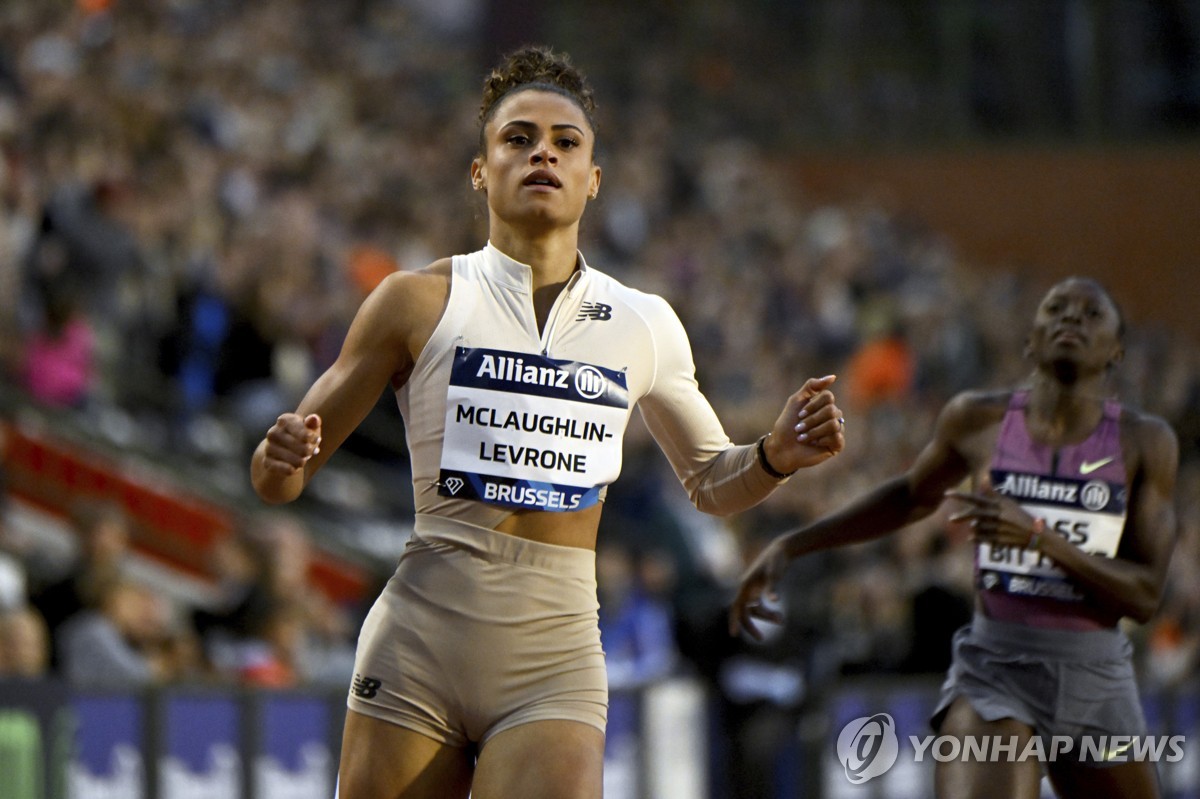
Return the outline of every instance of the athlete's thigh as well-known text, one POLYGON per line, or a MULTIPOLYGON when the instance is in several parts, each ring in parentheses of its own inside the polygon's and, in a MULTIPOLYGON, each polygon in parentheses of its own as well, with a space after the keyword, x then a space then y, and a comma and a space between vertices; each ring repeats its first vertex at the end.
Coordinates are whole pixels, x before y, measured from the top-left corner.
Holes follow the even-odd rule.
POLYGON ((1158 799, 1159 793, 1157 772, 1154 763, 1142 761, 1125 763, 1103 767, 1093 767, 1072 763, 1055 762, 1049 766, 1049 776, 1057 795, 1062 799, 1158 799))
POLYGON ((345 721, 338 781, 338 799, 466 799, 470 790, 472 765, 470 753, 455 747, 448 746, 415 731, 349 710, 345 721))
POLYGON ((477 762, 471 799, 600 799, 602 790, 604 735, 598 728, 580 722, 561 720, 546 720, 522 724, 497 734, 483 746, 477 762))
POLYGON ((1015 738, 1014 755, 1012 762, 977 762, 960 759, 936 762, 935 781, 937 796, 944 799, 1037 799, 1040 793, 1041 769, 1036 759, 1031 758, 1021 763, 1014 758, 1022 752, 1034 733, 1027 724, 1008 718, 989 722, 980 717, 965 698, 960 696, 951 705, 938 733, 962 739, 972 735, 977 739, 987 737, 1003 740, 1006 745, 1015 738))

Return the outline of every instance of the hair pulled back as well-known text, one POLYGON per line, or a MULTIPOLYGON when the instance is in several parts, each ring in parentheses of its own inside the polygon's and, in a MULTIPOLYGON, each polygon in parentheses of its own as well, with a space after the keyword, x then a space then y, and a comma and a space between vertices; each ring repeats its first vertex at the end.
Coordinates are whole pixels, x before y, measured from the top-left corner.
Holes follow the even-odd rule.
POLYGON ((482 101, 479 114, 480 132, 480 152, 484 150, 484 129, 506 97, 525 90, 540 90, 553 92, 572 100, 583 112, 594 133, 596 127, 594 117, 595 103, 592 89, 583 73, 576 68, 565 53, 557 53, 545 46, 530 46, 513 51, 504 58, 501 65, 493 69, 484 81, 482 101))

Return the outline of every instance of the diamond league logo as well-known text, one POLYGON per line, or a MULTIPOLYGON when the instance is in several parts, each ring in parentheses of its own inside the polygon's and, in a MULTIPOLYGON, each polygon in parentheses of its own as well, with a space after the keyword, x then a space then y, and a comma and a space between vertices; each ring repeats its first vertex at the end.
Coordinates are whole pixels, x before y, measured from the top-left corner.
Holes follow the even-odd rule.
POLYGON ((450 477, 444 481, 445 487, 450 491, 451 495, 455 495, 462 489, 465 484, 465 481, 458 477, 450 477))
POLYGON ((839 760, 844 767, 847 779, 854 785, 862 784, 888 771, 897 760, 899 748, 894 719, 888 713, 878 713, 871 716, 854 719, 844 726, 838 737, 836 747, 839 760))

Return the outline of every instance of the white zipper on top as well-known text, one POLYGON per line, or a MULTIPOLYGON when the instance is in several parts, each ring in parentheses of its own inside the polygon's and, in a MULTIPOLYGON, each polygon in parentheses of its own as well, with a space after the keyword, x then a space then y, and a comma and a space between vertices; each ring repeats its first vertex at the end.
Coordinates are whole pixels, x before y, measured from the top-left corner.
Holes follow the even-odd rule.
POLYGON ((572 275, 564 288, 557 297, 548 316, 546 325, 542 332, 541 341, 541 354, 547 357, 549 356, 553 335, 556 330, 562 308, 566 303, 565 298, 570 298, 583 273, 577 269, 572 275))

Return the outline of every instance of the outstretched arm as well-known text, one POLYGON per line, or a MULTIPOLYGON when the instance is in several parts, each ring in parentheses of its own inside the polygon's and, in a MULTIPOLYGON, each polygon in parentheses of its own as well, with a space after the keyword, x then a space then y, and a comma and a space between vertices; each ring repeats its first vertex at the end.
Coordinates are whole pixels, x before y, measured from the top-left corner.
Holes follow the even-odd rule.
POLYGON ((926 445, 909 471, 885 482, 846 506, 806 526, 778 537, 767 546, 745 573, 729 613, 729 632, 736 636, 743 628, 752 638, 761 639, 761 633, 754 624, 755 619, 780 622, 780 614, 762 604, 763 595, 775 599, 775 587, 793 559, 816 551, 863 542, 881 537, 929 515, 940 505, 945 491, 969 475, 971 465, 960 449, 960 443, 980 425, 979 403, 969 395, 961 395, 946 406, 938 420, 933 439, 926 445))
POLYGON ((828 387, 834 380, 829 378, 810 378, 801 389, 790 397, 770 433, 752 444, 732 445, 711 406, 694 385, 666 404, 655 398, 644 398, 639 404, 648 427, 667 457, 693 503, 701 511, 718 515, 728 515, 742 511, 760 502, 786 481, 793 471, 819 464, 839 453, 845 445, 840 412, 828 387))
POLYGON ((821 463, 841 451, 845 444, 840 411, 830 388, 836 377, 811 378, 789 398, 769 433, 754 444, 733 445, 714 410, 698 386, 690 344, 681 323, 665 301, 655 298, 643 308, 653 330, 654 350, 653 386, 637 403, 642 416, 694 505, 702 511, 722 516, 739 512, 760 502, 780 486, 792 471, 821 463))

